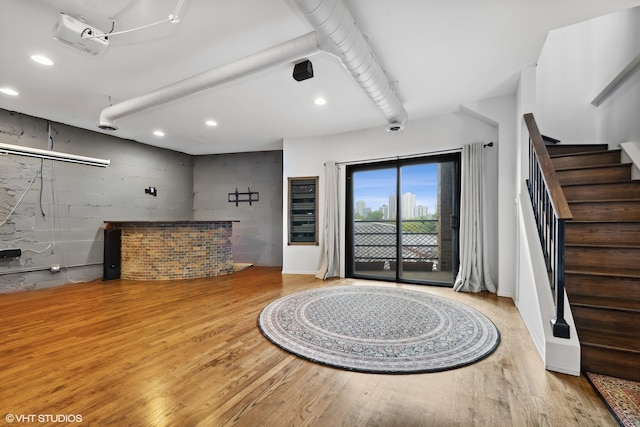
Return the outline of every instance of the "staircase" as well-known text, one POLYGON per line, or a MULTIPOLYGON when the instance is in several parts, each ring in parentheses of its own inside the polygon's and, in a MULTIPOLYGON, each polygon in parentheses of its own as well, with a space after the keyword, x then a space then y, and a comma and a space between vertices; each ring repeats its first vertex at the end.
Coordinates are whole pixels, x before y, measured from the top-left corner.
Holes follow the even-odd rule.
POLYGON ((607 145, 548 145, 547 148, 563 191, 573 215, 573 221, 566 221, 565 236, 565 285, 581 346, 581 364, 584 371, 640 381, 640 181, 631 181, 631 164, 620 164, 620 150, 607 150, 607 145))

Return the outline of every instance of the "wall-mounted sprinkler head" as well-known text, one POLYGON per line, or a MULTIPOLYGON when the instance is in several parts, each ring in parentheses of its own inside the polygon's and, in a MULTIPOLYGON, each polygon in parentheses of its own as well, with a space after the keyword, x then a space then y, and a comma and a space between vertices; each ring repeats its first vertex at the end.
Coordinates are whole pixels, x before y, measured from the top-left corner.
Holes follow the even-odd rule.
POLYGON ((386 127, 386 131, 390 133, 396 133, 402 131, 404 128, 404 124, 403 124, 399 122, 393 121, 386 127))
POLYGON ((155 197, 157 196, 157 191, 156 187, 151 187, 151 186, 145 189, 145 194, 147 194, 151 195, 155 197))

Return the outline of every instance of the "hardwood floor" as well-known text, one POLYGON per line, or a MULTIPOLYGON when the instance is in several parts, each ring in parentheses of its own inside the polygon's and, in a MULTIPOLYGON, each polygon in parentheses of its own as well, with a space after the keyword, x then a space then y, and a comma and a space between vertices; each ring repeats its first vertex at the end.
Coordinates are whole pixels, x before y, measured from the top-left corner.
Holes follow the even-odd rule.
POLYGON ((487 294, 473 295, 457 293, 447 288, 386 284, 430 292, 466 303, 487 315, 501 331, 501 343, 494 353, 476 364, 445 372, 413 375, 379 375, 348 372, 308 362, 279 349, 264 338, 257 327, 257 318, 264 305, 281 295, 308 288, 356 283, 351 279, 322 282, 310 276, 280 274, 277 268, 253 267, 235 274, 211 279, 152 282, 122 280, 76 284, 29 292, 0 295, 0 415, 33 416, 33 423, 15 421, 12 425, 43 425, 36 417, 48 414, 72 421, 71 415, 80 415, 83 422, 68 425, 123 426, 568 426, 616 426, 615 422, 585 379, 546 371, 511 300, 487 294))

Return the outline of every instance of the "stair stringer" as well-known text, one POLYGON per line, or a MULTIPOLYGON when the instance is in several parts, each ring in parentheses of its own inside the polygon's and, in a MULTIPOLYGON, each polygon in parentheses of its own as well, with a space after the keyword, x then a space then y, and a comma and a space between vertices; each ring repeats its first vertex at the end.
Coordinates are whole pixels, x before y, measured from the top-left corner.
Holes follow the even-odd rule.
POLYGON ((518 258, 517 289, 515 302, 542 360, 547 370, 578 376, 580 375, 580 344, 568 300, 565 291, 565 319, 570 328, 570 338, 566 339, 554 337, 550 320, 554 317, 555 309, 550 284, 533 214, 533 209, 526 188, 520 193, 518 207, 518 258))

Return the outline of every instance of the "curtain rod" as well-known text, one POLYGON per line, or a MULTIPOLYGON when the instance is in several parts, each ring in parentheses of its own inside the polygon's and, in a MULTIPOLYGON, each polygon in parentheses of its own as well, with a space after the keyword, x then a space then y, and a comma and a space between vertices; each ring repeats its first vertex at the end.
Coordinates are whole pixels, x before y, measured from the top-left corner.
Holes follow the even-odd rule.
MULTIPOLYGON (((401 156, 385 157, 368 159, 354 160, 353 161, 337 162, 334 164, 339 165, 345 165, 367 163, 371 163, 381 161, 397 160, 404 159, 408 159, 426 156, 430 156, 437 155, 458 153, 462 151, 462 148, 453 148, 455 149, 442 150, 412 154, 412 155, 401 156)), ((493 147, 494 143, 490 142, 484 145, 484 147, 493 147)))
POLYGON ((408 159, 431 155, 449 154, 461 152, 463 150, 460 148, 455 148, 457 149, 442 150, 430 152, 417 153, 412 155, 400 156, 386 157, 366 159, 355 160, 351 161, 340 162, 336 162, 336 165, 345 165, 365 163, 369 163, 381 161, 397 160, 404 159, 408 159))

